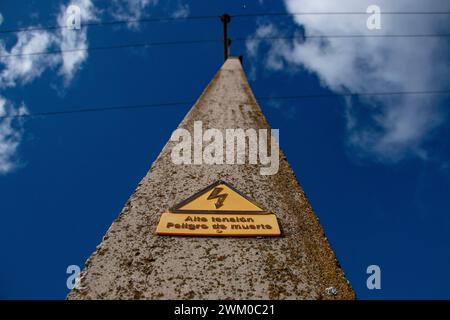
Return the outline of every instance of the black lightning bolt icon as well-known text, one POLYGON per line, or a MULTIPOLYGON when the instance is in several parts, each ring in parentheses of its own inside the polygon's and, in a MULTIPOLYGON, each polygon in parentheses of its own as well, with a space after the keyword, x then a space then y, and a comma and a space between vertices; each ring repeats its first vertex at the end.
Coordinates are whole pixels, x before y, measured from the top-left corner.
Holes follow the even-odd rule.
POLYGON ((220 194, 223 190, 224 189, 220 187, 216 187, 216 189, 215 187, 209 196, 208 196, 207 200, 217 199, 216 203, 215 204, 216 209, 217 209, 223 206, 223 202, 224 202, 228 195, 229 194, 220 194))

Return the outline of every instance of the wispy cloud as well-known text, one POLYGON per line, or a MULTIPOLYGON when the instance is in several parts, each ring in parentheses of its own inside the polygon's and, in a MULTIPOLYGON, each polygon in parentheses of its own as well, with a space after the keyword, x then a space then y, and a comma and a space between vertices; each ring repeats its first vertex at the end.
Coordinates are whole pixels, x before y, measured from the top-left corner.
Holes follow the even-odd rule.
MULTIPOLYGON (((33 81, 49 70, 54 70, 62 77, 64 89, 68 87, 76 74, 83 66, 88 57, 88 50, 69 51, 73 49, 88 47, 87 27, 83 27, 79 30, 74 30, 63 27, 55 30, 39 30, 17 33, 15 43, 11 44, 0 38, 0 89, 12 88, 25 85, 33 81), (45 55, 29 53, 37 53, 46 51, 66 51, 62 53, 45 55)), ((64 27, 67 22, 66 10, 69 6, 74 5, 80 8, 81 22, 83 24, 99 20, 101 14, 105 13, 119 20, 131 20, 127 26, 138 31, 140 22, 135 21, 149 16, 148 8, 158 5, 158 0, 111 0, 110 9, 102 11, 95 7, 92 0, 72 0, 62 2, 57 15, 57 24, 64 27)), ((0 121, 0 172, 4 173, 14 167, 15 153, 22 137, 22 124, 9 118, 2 117, 0 121)), ((10 115, 26 110, 24 103, 17 107, 2 96, 0 96, 1 112, 10 115)), ((183 17, 189 15, 189 6, 177 0, 175 10, 172 1, 169 7, 174 10, 172 16, 183 17)), ((3 17, 0 12, 0 25, 3 21, 3 17)))
MULTIPOLYGON (((361 92, 409 91, 441 90, 450 88, 448 75, 450 71, 450 52, 448 42, 437 38, 365 38, 342 39, 330 38, 326 39, 308 38, 304 40, 247 41, 247 50, 250 57, 263 59, 266 68, 275 71, 288 71, 297 66, 317 75, 323 85, 336 93, 361 92)), ((431 133, 441 124, 445 115, 438 107, 440 100, 435 96, 412 96, 368 97, 358 101, 348 100, 346 112, 348 144, 354 154, 385 162, 396 162, 410 156, 425 158, 428 156, 424 146, 431 133)), ((293 18, 295 24, 294 33, 310 35, 392 34, 422 34, 448 32, 448 23, 445 16, 416 16, 382 15, 382 30, 371 31, 366 28, 367 15, 298 15, 293 18)), ((365 0, 322 1, 310 0, 285 0, 287 12, 326 12, 353 11, 364 12, 373 1, 365 0)), ((383 11, 448 11, 450 7, 449 1, 439 0, 425 2, 418 0, 400 0, 396 1, 380 0, 376 2, 383 11)), ((256 36, 286 36, 287 32, 282 26, 269 22, 261 22, 256 31, 256 36)))
MULTIPOLYGON (((51 44, 51 34, 47 32, 33 31, 18 34, 16 43, 8 50, 2 40, 0 43, 0 67, 0 89, 15 87, 18 85, 24 85, 32 81, 38 77, 48 68, 54 67, 58 58, 54 56, 38 55, 21 55, 25 53, 45 51, 51 44)), ((9 116, 25 112, 27 108, 23 104, 17 107, 0 95, 0 174, 5 174, 17 167, 17 159, 16 152, 23 136, 23 129, 21 120, 9 116)))
MULTIPOLYGON (((83 28, 79 30, 73 30, 65 28, 61 28, 53 37, 55 44, 61 51, 76 48, 83 48, 88 47, 87 28, 83 28)), ((76 71, 78 71, 81 67, 83 62, 87 59, 88 53, 87 51, 76 51, 61 55, 61 62, 59 72, 64 78, 67 85, 72 79, 76 71)), ((82 23, 87 23, 98 20, 96 10, 91 0, 73 0, 66 6, 61 6, 57 20, 59 25, 66 25, 66 10, 69 5, 77 5, 80 9, 82 23)))
POLYGON ((18 107, 14 107, 11 103, 4 98, 0 96, 0 174, 4 174, 9 172, 15 168, 17 164, 16 157, 16 152, 22 138, 23 130, 22 122, 20 118, 14 118, 9 116, 20 114, 24 114, 28 111, 23 104, 18 107))
POLYGON ((188 4, 184 4, 180 2, 179 1, 175 10, 172 15, 175 18, 184 18, 189 16, 190 12, 190 8, 188 4))
POLYGON ((151 15, 150 8, 154 8, 159 4, 164 5, 163 7, 164 11, 170 11, 170 15, 175 18, 181 18, 189 16, 190 12, 190 8, 188 4, 184 3, 180 0, 172 0, 161 2, 158 0, 112 0, 108 12, 110 16, 117 20, 128 21, 127 27, 132 30, 139 31, 141 24, 139 20, 147 18, 151 15))
POLYGON ((111 16, 115 19, 120 20, 131 20, 126 25, 131 29, 139 29, 140 23, 135 21, 146 17, 148 13, 147 13, 146 9, 157 4, 159 0, 113 0, 111 4, 110 11, 111 16))
MULTIPOLYGON (((33 80, 38 77, 47 69, 57 69, 64 78, 67 85, 73 77, 76 71, 80 69, 82 64, 87 58, 87 51, 81 51, 67 52, 59 54, 45 55, 29 54, 31 53, 44 52, 50 50, 60 50, 62 51, 77 48, 84 48, 88 47, 87 34, 87 29, 75 30, 62 28, 54 32, 44 31, 46 30, 17 33, 17 42, 8 50, 4 42, 0 40, 0 63, 3 67, 0 72, 0 87, 13 87, 19 84, 23 85, 33 80)), ((57 19, 58 25, 66 26, 65 16, 66 8, 70 5, 77 5, 81 10, 81 18, 83 23, 87 23, 96 19, 94 7, 90 0, 73 0, 66 6, 61 6, 59 15, 57 19)))
MULTIPOLYGON (((8 49, 5 42, 0 39, 0 89, 11 88, 24 85, 38 78, 47 70, 58 70, 64 81, 64 86, 68 86, 77 71, 81 68, 82 64, 87 58, 87 51, 81 51, 49 55, 31 54, 52 50, 63 50, 88 47, 86 27, 79 30, 71 30, 64 27, 55 31, 38 30, 18 33, 15 43, 8 49)), ((22 122, 9 116, 25 112, 26 108, 24 104, 15 107, 13 103, 0 96, 0 112, 3 116, 0 120, 0 173, 5 173, 15 168, 15 153, 23 135, 22 122)), ((72 0, 65 6, 60 6, 60 12, 57 19, 57 23, 62 26, 66 25, 65 16, 66 8, 70 5, 77 5, 80 9, 82 23, 86 23, 96 19, 95 10, 91 0, 72 0)))
POLYGON ((3 67, 0 72, 0 87, 14 87, 19 84, 23 85, 33 80, 41 75, 44 70, 55 65, 58 61, 58 57, 46 55, 27 55, 27 53, 40 52, 47 50, 52 45, 52 35, 44 31, 34 31, 30 32, 24 32, 18 34, 16 43, 8 51, 4 43, 0 40, 0 63, 3 67))

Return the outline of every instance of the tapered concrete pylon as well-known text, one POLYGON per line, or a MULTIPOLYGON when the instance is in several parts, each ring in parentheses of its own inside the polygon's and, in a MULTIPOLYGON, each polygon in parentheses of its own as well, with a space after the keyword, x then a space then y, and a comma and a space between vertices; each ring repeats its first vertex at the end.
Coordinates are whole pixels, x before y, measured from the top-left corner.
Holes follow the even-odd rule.
MULTIPOLYGON (((132 299, 137 298, 158 299, 353 299, 355 295, 344 275, 317 219, 289 164, 280 150, 280 169, 276 175, 265 176, 260 174, 260 165, 249 164, 237 165, 175 165, 172 161, 171 152, 175 142, 169 141, 138 186, 119 216, 113 223, 100 244, 85 265, 78 288, 71 290, 68 299, 132 299), (276 215, 282 231, 282 237, 191 237, 159 236, 154 233, 162 213, 219 179, 226 181, 276 215)), ((239 59, 230 57, 224 64, 179 126, 193 132, 194 121, 203 121, 203 127, 223 130, 229 128, 239 128, 270 129, 257 103, 248 84, 239 59)))

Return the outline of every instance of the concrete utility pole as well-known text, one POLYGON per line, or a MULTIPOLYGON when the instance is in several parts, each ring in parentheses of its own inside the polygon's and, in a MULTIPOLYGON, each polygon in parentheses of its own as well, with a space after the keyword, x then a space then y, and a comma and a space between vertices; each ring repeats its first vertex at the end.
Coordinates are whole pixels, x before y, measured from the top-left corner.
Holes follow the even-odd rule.
MULTIPOLYGON (((248 164, 240 165, 175 165, 171 160, 171 150, 175 143, 169 141, 164 148, 125 206, 85 265, 78 288, 69 292, 68 299, 304 299, 354 299, 355 295, 336 259, 322 228, 283 153, 280 150, 280 167, 277 174, 270 176, 260 175, 260 166, 248 164), (275 214, 283 234, 279 237, 193 237, 161 236, 155 235, 155 229, 164 211, 218 180, 225 180, 275 214)), ((192 133, 194 121, 202 120, 205 127, 218 129, 223 132, 228 128, 243 128, 266 129, 270 128, 250 88, 238 58, 230 57, 225 62, 193 107, 179 125, 192 133)))

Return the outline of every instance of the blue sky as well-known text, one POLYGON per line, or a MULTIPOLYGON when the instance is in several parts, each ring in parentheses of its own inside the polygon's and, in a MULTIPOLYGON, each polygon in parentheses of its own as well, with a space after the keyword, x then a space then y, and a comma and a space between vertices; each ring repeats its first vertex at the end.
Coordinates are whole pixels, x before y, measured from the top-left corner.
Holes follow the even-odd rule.
MULTIPOLYGON (((280 143, 317 214, 344 270, 360 299, 450 298, 450 203, 450 128, 448 95, 415 95, 406 97, 328 98, 259 102, 272 128, 280 128, 280 143), (366 289, 366 267, 372 264, 380 265, 382 273, 382 289, 373 291, 366 289)), ((66 267, 73 264, 83 265, 190 107, 181 105, 132 110, 71 114, 31 118, 22 120, 0 119, 0 252, 0 298, 63 299, 66 295, 66 267)), ((222 64, 221 43, 156 47, 147 49, 122 49, 62 55, 24 57, 11 60, 3 55, 86 46, 90 47, 153 41, 171 41, 220 38, 222 30, 218 19, 85 28, 74 37, 58 30, 0 34, 0 109, 2 114, 33 113, 81 108, 195 100, 222 64)), ((363 92, 449 90, 449 38, 369 39, 332 39, 325 43, 313 39, 303 42, 290 40, 233 42, 231 53, 244 55, 244 67, 256 96, 275 96, 363 92)), ((332 1, 214 1, 207 4, 203 1, 81 1, 73 1, 86 10, 82 19, 90 21, 187 15, 191 16, 269 12, 328 11, 365 11, 369 2, 349 0, 337 7, 332 1)), ((331 16, 272 17, 234 18, 230 25, 231 37, 310 35, 366 34, 365 17, 331 16)), ((0 5, 0 30, 57 24, 68 1, 21 1, 3 0, 0 5)), ((382 31, 386 34, 448 33, 448 16, 384 17, 382 31)), ((424 4, 420 1, 378 2, 385 11, 450 11, 447 1, 433 0, 424 4)))

